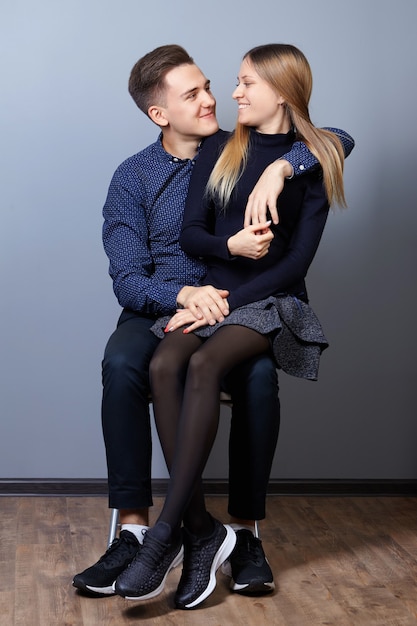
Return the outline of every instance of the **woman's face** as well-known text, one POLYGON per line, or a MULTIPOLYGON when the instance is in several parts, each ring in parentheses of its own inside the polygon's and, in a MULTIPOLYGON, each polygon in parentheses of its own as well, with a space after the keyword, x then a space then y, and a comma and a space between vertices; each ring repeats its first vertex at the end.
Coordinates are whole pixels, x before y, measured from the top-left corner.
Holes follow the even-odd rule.
POLYGON ((268 134, 284 133, 290 131, 290 126, 284 106, 285 102, 283 98, 263 79, 258 74, 251 63, 249 59, 244 59, 241 65, 239 73, 237 86, 232 95, 237 102, 238 106, 238 120, 242 125, 254 127, 260 132, 268 134))

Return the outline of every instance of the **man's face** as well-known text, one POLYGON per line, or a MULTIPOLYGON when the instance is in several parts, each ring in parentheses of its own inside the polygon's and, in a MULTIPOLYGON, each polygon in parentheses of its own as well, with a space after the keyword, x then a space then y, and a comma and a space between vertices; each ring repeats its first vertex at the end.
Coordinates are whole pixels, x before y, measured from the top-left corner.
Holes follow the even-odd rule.
POLYGON ((168 72, 165 78, 166 89, 164 106, 160 107, 169 125, 170 132, 175 134, 178 138, 194 138, 199 139, 214 134, 219 128, 215 112, 216 102, 210 90, 210 82, 196 65, 182 65, 168 72))

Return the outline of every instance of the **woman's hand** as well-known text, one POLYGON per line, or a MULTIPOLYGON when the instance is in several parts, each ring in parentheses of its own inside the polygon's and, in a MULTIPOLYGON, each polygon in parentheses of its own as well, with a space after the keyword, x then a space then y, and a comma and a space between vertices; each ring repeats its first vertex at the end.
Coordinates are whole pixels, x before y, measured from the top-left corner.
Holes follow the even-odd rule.
POLYGON ((255 260, 262 258, 268 253, 271 242, 274 236, 270 228, 271 221, 250 225, 239 231, 228 239, 227 244, 229 251, 232 256, 241 256, 255 260))
POLYGON ((251 224, 259 224, 266 221, 268 209, 273 223, 278 225, 279 221, 277 206, 278 198, 284 187, 285 179, 293 175, 293 170, 291 165, 287 160, 279 159, 268 165, 258 180, 249 197, 245 212, 244 226, 251 224))
POLYGON ((165 333, 172 332, 184 326, 187 326, 183 331, 185 335, 196 329, 207 325, 206 319, 199 319, 189 310, 191 309, 178 309, 174 315, 169 321, 167 325, 164 330, 165 333))

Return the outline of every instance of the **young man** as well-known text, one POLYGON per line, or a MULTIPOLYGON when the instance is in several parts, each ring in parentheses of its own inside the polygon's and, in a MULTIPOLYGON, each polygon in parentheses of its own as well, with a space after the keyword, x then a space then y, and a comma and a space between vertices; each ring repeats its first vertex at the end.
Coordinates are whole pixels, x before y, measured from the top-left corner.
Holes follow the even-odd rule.
MULTIPOLYGON (((227 292, 210 287, 195 287, 205 270, 201 260, 187 257, 178 246, 185 200, 192 169, 203 139, 218 130, 214 98, 210 90, 210 83, 185 50, 175 44, 154 49, 138 61, 131 72, 129 90, 138 107, 162 130, 157 141, 121 164, 113 176, 104 208, 103 244, 109 259, 114 291, 123 310, 116 329, 106 346, 103 363, 103 388, 102 421, 108 468, 109 506, 120 510, 121 534, 98 562, 73 578, 73 584, 80 589, 103 594, 113 593, 113 583, 140 549, 148 524, 148 509, 152 505, 151 482, 151 435, 148 404, 149 385, 148 370, 150 360, 159 340, 149 330, 157 317, 174 313, 178 306, 186 307, 212 324, 228 314, 227 292)), ((233 409, 229 448, 230 455, 229 511, 237 537, 237 545, 230 558, 233 590, 243 593, 267 593, 274 589, 273 576, 264 554, 260 540, 253 535, 254 521, 265 517, 265 496, 279 431, 279 407, 277 373, 272 359, 263 357, 247 363, 232 372, 224 383, 232 395, 233 409)), ((274 165, 256 187, 248 204, 248 222, 262 223, 267 203, 273 208, 286 176, 299 173, 317 163, 303 144, 298 144, 292 152, 274 165)), ((203 493, 201 489, 192 496, 201 501, 203 493)))

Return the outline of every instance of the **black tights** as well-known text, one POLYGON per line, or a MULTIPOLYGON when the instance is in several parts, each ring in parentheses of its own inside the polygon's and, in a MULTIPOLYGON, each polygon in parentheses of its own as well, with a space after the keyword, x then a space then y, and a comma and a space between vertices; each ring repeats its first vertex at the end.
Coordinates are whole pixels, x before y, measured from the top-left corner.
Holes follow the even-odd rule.
POLYGON ((203 534, 208 531, 208 517, 205 508, 201 477, 213 445, 217 431, 220 408, 219 399, 221 380, 235 366, 250 358, 268 352, 270 344, 268 337, 248 328, 236 324, 220 327, 209 339, 203 340, 193 333, 184 334, 181 329, 167 334, 154 353, 150 366, 150 376, 156 425, 165 459, 170 473, 170 482, 164 505, 158 520, 168 523, 174 531, 178 529, 182 520, 193 534, 203 534))

